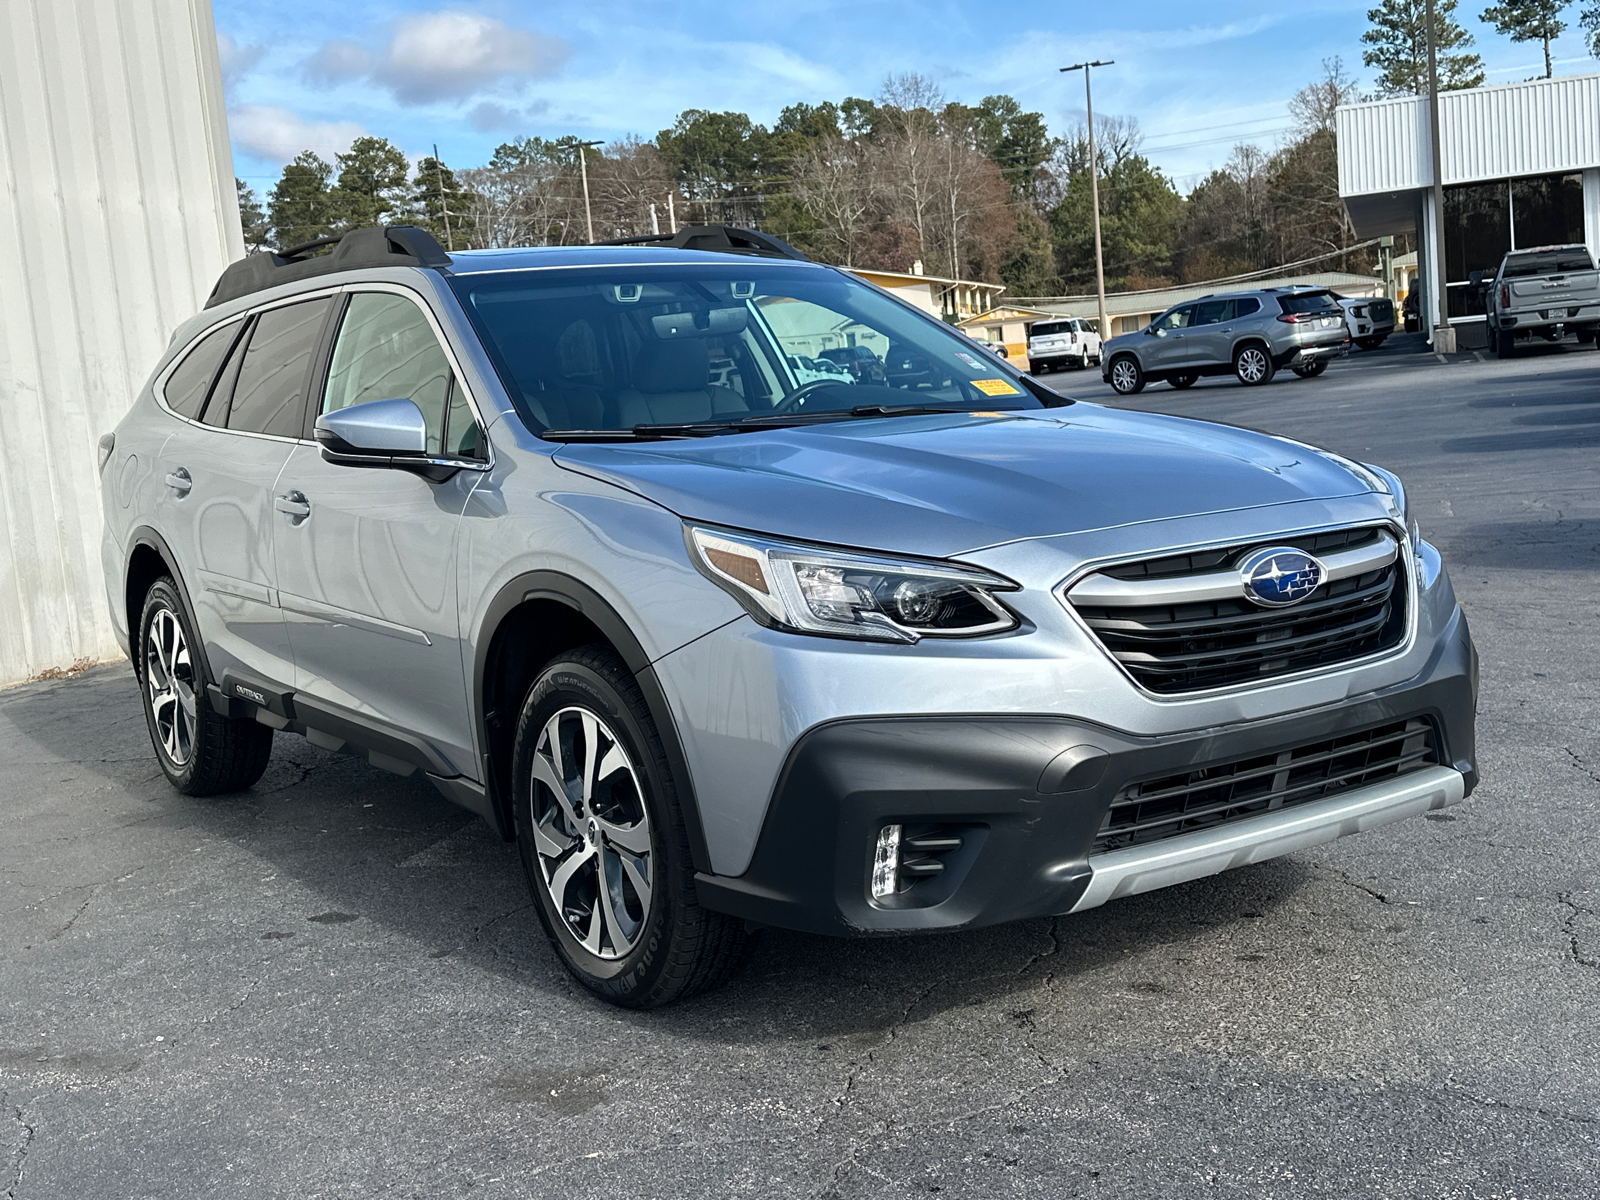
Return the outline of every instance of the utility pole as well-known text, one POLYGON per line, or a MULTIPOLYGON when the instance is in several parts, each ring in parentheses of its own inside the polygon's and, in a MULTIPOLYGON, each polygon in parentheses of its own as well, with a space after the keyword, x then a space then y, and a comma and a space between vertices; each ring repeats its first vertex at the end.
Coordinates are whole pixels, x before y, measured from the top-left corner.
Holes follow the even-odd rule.
POLYGON ((436 168, 436 175, 440 193, 441 210, 443 217, 445 230, 447 237, 447 250, 453 253, 453 241, 450 228, 447 195, 445 191, 442 169, 436 142, 433 146, 433 156, 436 168))
POLYGON ((668 211, 670 232, 675 235, 678 231, 675 215, 674 198, 674 194, 670 191, 667 195, 667 205, 668 211))
POLYGON ((1113 65, 1115 60, 1097 60, 1060 68, 1061 73, 1084 70, 1091 180, 1098 309, 1098 333, 1103 342, 1109 335, 1105 293, 1100 213, 1098 199, 1098 167, 1092 104, 1091 75, 1092 68, 1113 65))
POLYGON ((1441 142, 1436 49, 1434 0, 1426 0, 1425 15, 1427 30, 1430 135, 1433 183, 1432 198, 1434 240, 1436 253, 1434 257, 1435 296, 1439 318, 1433 330, 1433 349, 1435 353, 1453 353, 1456 349, 1454 328, 1449 324, 1446 273, 1446 244, 1445 240, 1441 142))
POLYGON ((586 152, 588 148, 597 147, 604 143, 600 141, 580 141, 575 143, 579 155, 586 219, 587 237, 590 244, 594 244, 594 234, 586 167, 586 152))
POLYGON ((656 205, 653 201, 648 204, 652 235, 659 235, 660 231, 656 205))

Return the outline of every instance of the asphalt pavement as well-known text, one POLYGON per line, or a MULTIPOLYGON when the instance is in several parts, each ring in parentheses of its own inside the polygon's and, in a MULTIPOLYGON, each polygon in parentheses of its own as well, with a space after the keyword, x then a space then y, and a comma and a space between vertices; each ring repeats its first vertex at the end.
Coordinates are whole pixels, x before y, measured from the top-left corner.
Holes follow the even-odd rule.
MULTIPOLYGON (((1246 869, 1066 917, 942 937, 848 942, 769 931, 744 975, 719 992, 655 1014, 623 1013, 592 1000, 565 976, 538 928, 513 850, 424 784, 280 736, 266 777, 248 793, 199 801, 174 794, 156 767, 128 666, 0 692, 0 1180, 11 1200, 171 1197, 1340 1197, 1600 1197, 1600 632, 1600 352, 1566 343, 1502 362, 1461 354, 1442 362, 1400 338, 1305 382, 1287 373, 1265 389, 1207 380, 1185 393, 1154 384, 1134 405, 1279 432, 1394 468, 1407 480, 1425 535, 1442 547, 1483 656, 1479 790, 1462 806, 1246 869)), ((1111 395, 1094 372, 1049 377, 1060 390, 1098 401, 1111 395)))

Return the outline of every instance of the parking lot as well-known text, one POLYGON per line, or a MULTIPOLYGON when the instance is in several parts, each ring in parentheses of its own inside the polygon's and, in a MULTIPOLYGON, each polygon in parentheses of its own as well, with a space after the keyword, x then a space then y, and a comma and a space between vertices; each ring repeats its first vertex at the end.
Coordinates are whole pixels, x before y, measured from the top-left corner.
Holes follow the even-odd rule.
POLYGON ((1118 402, 1094 371, 1047 377, 1069 395, 1277 431, 1391 467, 1406 479, 1425 535, 1442 549, 1483 655, 1479 790, 1459 808, 1076 916, 940 937, 845 942, 771 931, 733 985, 666 1011, 638 1014, 602 1006, 570 981, 544 942, 513 849, 428 786, 281 736, 265 778, 247 793, 199 801, 174 794, 158 770, 127 664, 0 693, 0 1180, 10 1198, 603 1196, 1600 1197, 1600 704, 1600 352, 1565 342, 1497 362, 1467 352, 1443 361, 1402 339, 1338 362, 1322 377, 1244 390, 1227 377, 1118 402))

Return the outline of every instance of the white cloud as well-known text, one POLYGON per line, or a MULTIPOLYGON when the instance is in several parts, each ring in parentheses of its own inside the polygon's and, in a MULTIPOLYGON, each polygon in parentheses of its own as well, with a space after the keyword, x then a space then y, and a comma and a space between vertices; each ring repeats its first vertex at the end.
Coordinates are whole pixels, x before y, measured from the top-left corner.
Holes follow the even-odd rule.
POLYGON ((480 132, 490 132, 523 127, 534 118, 546 114, 551 107, 548 101, 538 101, 515 108, 491 101, 484 101, 473 107, 467 114, 468 121, 472 128, 480 132))
POLYGON ((231 89, 262 58, 266 47, 258 44, 240 45, 227 33, 217 33, 217 45, 224 86, 231 89))
POLYGON ((511 27, 498 19, 478 14, 447 10, 400 18, 387 45, 375 54, 355 43, 341 39, 328 42, 303 64, 304 75, 312 82, 325 85, 364 77, 390 90, 399 104, 416 105, 471 98, 507 81, 545 77, 559 69, 571 50, 565 40, 511 27))
POLYGON ((229 126, 233 140, 253 157, 276 163, 288 162, 303 150, 311 150, 330 163, 335 155, 347 150, 352 141, 368 132, 362 126, 353 122, 331 122, 307 121, 284 107, 265 105, 244 105, 230 111, 229 126))
POLYGON ((371 70, 373 63, 369 52, 355 43, 341 39, 335 39, 323 45, 318 52, 303 64, 303 74, 314 83, 328 85, 364 76, 371 70))

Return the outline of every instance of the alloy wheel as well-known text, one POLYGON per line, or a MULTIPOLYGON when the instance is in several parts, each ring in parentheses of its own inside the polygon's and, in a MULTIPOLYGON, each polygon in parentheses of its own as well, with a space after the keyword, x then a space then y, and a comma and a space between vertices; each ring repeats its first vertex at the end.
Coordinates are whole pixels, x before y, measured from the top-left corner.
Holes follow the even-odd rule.
POLYGON ((635 766, 619 738, 605 721, 587 708, 571 706, 552 714, 541 731, 532 759, 532 833, 542 878, 557 913, 573 937, 596 957, 612 960, 625 956, 636 946, 648 920, 655 879, 650 823, 635 766))
POLYGON ((1240 379, 1247 384, 1253 384, 1261 382, 1265 376, 1268 364, 1265 354, 1257 348, 1249 347, 1239 353, 1236 368, 1240 379))
POLYGON ((1113 364, 1111 371, 1111 380, 1113 388, 1120 393, 1127 394, 1138 384, 1138 368, 1129 360, 1123 359, 1113 364))
POLYGON ((173 765, 180 768, 187 764, 193 753, 196 716, 195 678, 189 647, 180 622, 172 609, 161 608, 152 618, 147 629, 145 651, 145 678, 157 735, 165 753, 173 765))

